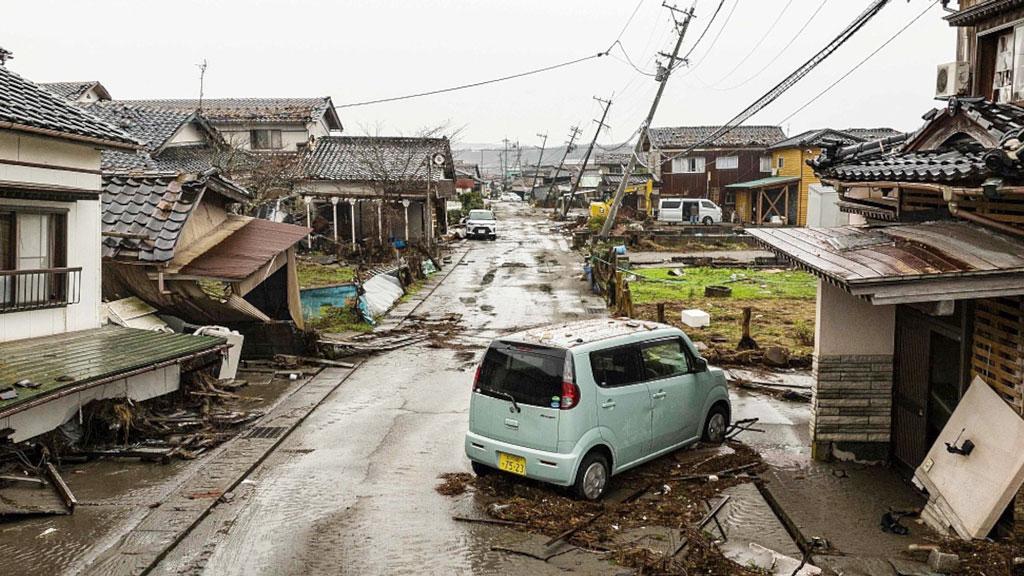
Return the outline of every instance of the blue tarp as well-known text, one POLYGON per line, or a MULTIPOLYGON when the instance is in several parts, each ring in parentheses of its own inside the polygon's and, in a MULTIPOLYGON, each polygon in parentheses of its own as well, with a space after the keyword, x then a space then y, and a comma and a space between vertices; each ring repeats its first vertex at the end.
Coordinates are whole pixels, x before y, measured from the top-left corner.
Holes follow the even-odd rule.
POLYGON ((300 291, 300 300, 304 318, 311 319, 319 318, 321 314, 321 307, 327 305, 335 307, 344 307, 347 300, 358 298, 357 290, 355 284, 344 284, 330 287, 304 289, 300 291))

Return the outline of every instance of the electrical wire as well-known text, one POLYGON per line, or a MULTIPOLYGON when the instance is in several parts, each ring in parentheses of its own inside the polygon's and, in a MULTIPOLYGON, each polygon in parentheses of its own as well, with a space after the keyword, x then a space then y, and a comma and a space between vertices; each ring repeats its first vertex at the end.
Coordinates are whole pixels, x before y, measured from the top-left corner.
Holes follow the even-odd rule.
POLYGON ((335 109, 343 109, 404 100, 457 91, 501 82, 524 77, 570 66, 609 55, 607 51, 569 61, 553 65, 515 74, 478 82, 460 85, 446 88, 393 97, 336 105, 335 109))
POLYGON ((788 0, 773 22, 757 42, 752 47, 750 51, 728 72, 716 82, 712 86, 720 85, 725 80, 732 76, 735 72, 753 56, 763 43, 779 24, 786 13, 793 3, 793 0, 788 0))
MULTIPOLYGON (((690 73, 701 65, 705 61, 716 45, 722 34, 727 27, 741 0, 735 0, 735 1, 722 26, 717 33, 707 51, 703 55, 697 63, 690 68, 690 73)), ((685 60, 697 45, 696 43, 687 54, 681 62, 685 62, 685 60)), ((698 42, 699 44, 700 39, 699 37, 698 42)))
POLYGON ((811 105, 842 82, 886 47, 894 41, 921 18, 936 5, 942 0, 935 0, 920 13, 876 49, 855 65, 840 77, 808 101, 778 123, 778 125, 782 125, 811 105))
MULTIPOLYGON (((827 45, 771 89, 713 133, 671 157, 685 156, 696 149, 716 141, 736 128, 751 117, 758 113, 780 97, 845 44, 883 9, 891 0, 875 0, 871 5, 854 19, 840 34, 830 41, 827 45)), ((942 0, 935 0, 936 3, 942 0)))
POLYGON ((708 24, 694 43, 687 52, 681 59, 682 62, 686 62, 689 57, 700 43, 703 39, 713 24, 725 3, 725 0, 720 0, 720 1, 708 24))
MULTIPOLYGON (((778 61, 803 33, 823 9, 828 0, 823 0, 817 8, 797 31, 776 55, 756 73, 742 82, 727 88, 717 88, 714 86, 705 86, 705 88, 721 91, 729 91, 737 89, 749 83, 759 77, 778 61)), ((700 78, 695 76, 698 80, 700 78)))
POLYGON ((613 43, 609 47, 605 52, 610 52, 615 43, 620 43, 622 37, 625 33, 635 17, 639 10, 644 0, 639 0, 637 4, 613 43))

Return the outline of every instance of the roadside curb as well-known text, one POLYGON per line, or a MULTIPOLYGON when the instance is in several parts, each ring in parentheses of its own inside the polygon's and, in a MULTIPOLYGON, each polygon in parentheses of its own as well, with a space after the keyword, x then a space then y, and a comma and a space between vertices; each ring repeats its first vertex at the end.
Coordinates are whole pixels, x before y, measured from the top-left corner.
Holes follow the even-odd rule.
POLYGON ((410 300, 395 307, 385 316, 384 321, 377 325, 376 330, 392 330, 401 327, 416 311, 426 300, 430 298, 439 286, 444 283, 447 279, 458 267, 473 248, 469 246, 465 247, 460 246, 458 250, 453 251, 451 264, 445 272, 436 274, 425 282, 423 290, 410 300))
POLYGON ((135 525, 95 559, 82 569, 82 573, 112 575, 140 575, 148 573, 198 525, 220 502, 273 453, 299 425, 358 369, 358 365, 353 369, 325 368, 279 403, 252 428, 224 444, 222 449, 182 482, 135 525))

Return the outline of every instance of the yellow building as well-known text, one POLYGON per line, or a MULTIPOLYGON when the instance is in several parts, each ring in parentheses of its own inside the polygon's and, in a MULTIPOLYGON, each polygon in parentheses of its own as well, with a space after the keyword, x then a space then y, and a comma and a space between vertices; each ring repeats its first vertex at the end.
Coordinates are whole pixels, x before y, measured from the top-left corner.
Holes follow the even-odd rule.
MULTIPOLYGON (((828 129, 811 130, 783 140, 769 147, 772 176, 726 186, 727 191, 735 194, 736 215, 741 222, 755 225, 778 224, 807 226, 810 187, 820 182, 807 162, 821 154, 823 146, 831 142, 849 145, 898 134, 892 129, 854 129, 843 131, 828 129)), ((767 156, 762 162, 770 161, 767 156)))

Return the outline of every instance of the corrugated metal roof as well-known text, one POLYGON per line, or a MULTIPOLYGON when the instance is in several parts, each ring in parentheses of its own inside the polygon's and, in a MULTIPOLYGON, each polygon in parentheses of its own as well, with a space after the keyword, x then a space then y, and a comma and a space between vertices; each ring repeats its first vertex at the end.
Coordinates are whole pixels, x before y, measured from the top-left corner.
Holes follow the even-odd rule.
POLYGON ((844 286, 854 294, 867 297, 876 303, 914 302, 977 297, 978 292, 988 293, 998 290, 999 295, 1024 294, 1024 241, 992 231, 975 224, 961 221, 939 221, 882 227, 790 228, 750 228, 745 231, 775 252, 821 277, 844 286))
POLYGON ((0 386, 9 386, 25 378, 40 385, 36 388, 17 388, 18 398, 0 402, 0 415, 33 400, 69 387, 82 385, 164 362, 216 349, 226 342, 216 337, 164 333, 110 325, 101 328, 51 336, 0 343, 0 386))
POLYGON ((233 234, 193 260, 180 271, 180 275, 228 280, 242 280, 250 276, 274 258, 304 238, 310 232, 308 228, 258 219, 254 219, 233 234))
POLYGON ((726 185, 725 188, 730 189, 750 189, 767 188, 800 181, 800 177, 775 176, 773 177, 768 177, 750 181, 726 185))

